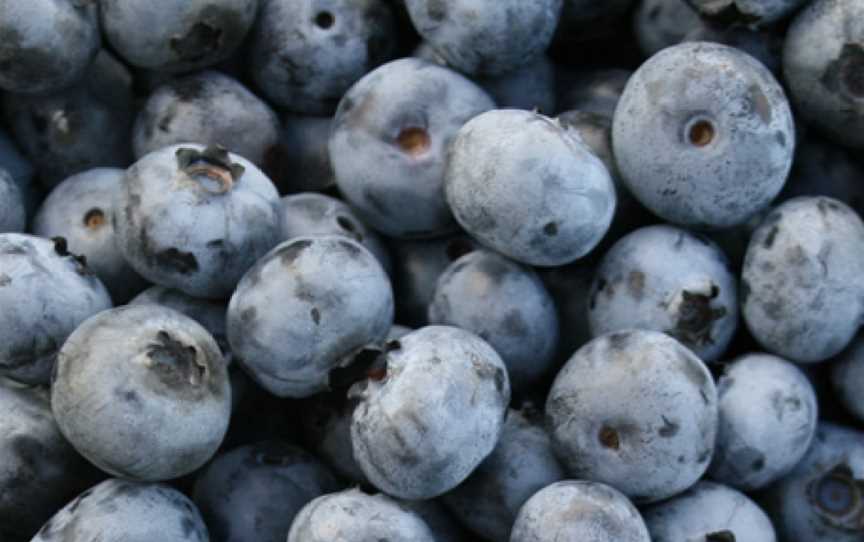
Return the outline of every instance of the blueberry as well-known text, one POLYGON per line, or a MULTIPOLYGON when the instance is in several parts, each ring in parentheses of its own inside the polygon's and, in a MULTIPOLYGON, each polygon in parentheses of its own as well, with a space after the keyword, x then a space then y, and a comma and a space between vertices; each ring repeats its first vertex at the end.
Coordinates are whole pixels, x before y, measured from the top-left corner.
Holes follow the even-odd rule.
POLYGON ((52 382, 51 407, 63 434, 80 453, 101 469, 115 476, 144 481, 166 480, 190 473, 205 463, 215 453, 227 430, 231 401, 226 364, 214 339, 200 324, 176 311, 157 305, 131 305, 102 312, 81 324, 61 348, 52 382))
POLYGON ((686 0, 701 16, 708 20, 726 24, 736 23, 753 26, 763 26, 774 23, 790 15, 799 8, 810 0, 686 0))
POLYGON ((651 505, 642 512, 653 542, 671 542, 695 540, 710 542, 775 542, 776 536, 771 521, 762 509, 743 493, 716 483, 702 481, 684 493, 660 504, 651 505))
POLYGON ((369 250, 389 273, 391 269, 390 257, 381 238, 361 221, 350 207, 337 198, 313 192, 308 192, 282 197, 281 239, 285 240, 314 235, 339 235, 353 239, 369 250))
POLYGON ((330 115, 347 89, 367 72, 395 56, 396 43, 395 20, 389 7, 384 0, 263 0, 258 23, 253 33, 250 54, 252 76, 265 95, 278 106, 297 113, 317 115, 330 115))
POLYGON ((167 147, 146 155, 127 170, 122 189, 116 196, 114 222, 118 246, 129 264, 144 277, 156 284, 177 289, 195 297, 222 298, 229 297, 241 276, 262 256, 277 244, 279 235, 279 204, 278 193, 268 178, 249 161, 219 147, 190 144, 167 147))
POLYGON ((861 321, 864 281, 864 224, 854 211, 839 201, 823 197, 800 197, 788 201, 777 207, 753 234, 745 257, 741 280, 743 317, 753 337, 766 349, 785 358, 799 362, 818 362, 838 354, 853 338, 861 321))
POLYGON ((265 156, 264 169, 282 193, 326 190, 335 186, 335 175, 330 159, 328 147, 333 118, 295 115, 284 115, 280 132, 276 144, 269 149, 265 156))
POLYGON ((710 373, 702 361, 673 338, 661 333, 645 330, 617 331, 594 339, 575 353, 557 376, 547 399, 546 413, 555 452, 572 477, 608 483, 639 503, 655 502, 682 492, 699 480, 707 469, 713 453, 718 423, 717 393, 710 373))
POLYGON ((258 0, 159 0, 158 4, 143 3, 133 0, 104 0, 100 3, 102 28, 111 46, 131 65, 158 71, 181 72, 210 66, 229 57, 239 45, 253 24, 258 8, 258 0))
POLYGON ((209 145, 220 145, 259 166, 263 165, 266 153, 277 141, 280 126, 276 114, 269 106, 234 79, 215 71, 204 71, 166 82, 150 95, 136 119, 132 140, 136 158, 140 158, 149 153, 170 145, 192 142, 209 145))
POLYGON ((864 481, 864 433, 850 428, 821 421, 813 442, 808 452, 791 473, 769 488, 765 498, 766 510, 772 520, 781 540, 794 540, 800 542, 860 542, 864 529, 860 520, 864 503, 862 488, 864 481))
POLYGON ((427 324, 428 306, 434 295, 438 278, 452 262, 475 249, 476 245, 471 239, 464 235, 456 235, 440 239, 424 241, 398 241, 390 245, 394 269, 393 273, 397 321, 417 327, 427 324))
POLYGON ((856 149, 864 149, 864 57, 864 27, 853 23, 864 18, 864 4, 856 0, 815 0, 795 18, 787 33, 783 55, 783 69, 792 99, 802 117, 837 143, 856 149))
POLYGON ((393 297, 388 277, 374 256, 360 244, 342 236, 316 236, 295 238, 280 244, 255 264, 241 280, 229 303, 228 314, 228 337, 234 355, 251 376, 269 392, 282 397, 304 397, 329 389, 331 370, 351 363, 355 356, 367 346, 373 346, 382 340, 393 323, 393 297))
POLYGON ((495 449, 472 473, 467 480, 442 497, 443 501, 462 523, 487 540, 508 540, 517 514, 525 502, 538 491, 565 478, 564 472, 554 455, 549 437, 542 425, 542 417, 531 411, 523 412, 510 410, 495 449))
POLYGON ((593 336, 630 328, 651 329, 670 334, 706 362, 718 361, 732 340, 738 321, 737 285, 726 258, 718 247, 707 239, 676 227, 658 225, 642 228, 620 239, 606 254, 598 266, 590 294, 588 316, 593 336))
POLYGON ((798 147, 790 176, 778 200, 784 201, 793 197, 823 195, 839 200, 853 208, 860 216, 864 215, 864 185, 860 181, 864 176, 864 162, 857 161, 854 151, 823 141, 810 133, 798 147))
POLYGON ((535 493, 520 510, 510 537, 510 542, 555 542, 561 540, 582 540, 594 542, 651 542, 644 522, 638 511, 626 497, 614 488, 596 482, 567 480, 552 484, 535 493))
POLYGON ((159 286, 152 286, 139 294, 128 303, 132 305, 161 305, 181 313, 199 323, 213 336, 223 353, 228 351, 226 324, 226 314, 227 306, 225 302, 192 297, 179 291, 159 286))
POLYGON ((126 542, 148 542, 157 539, 164 542, 209 542, 207 529, 198 510, 188 498, 177 490, 161 484, 147 484, 117 479, 109 479, 85 491, 54 515, 42 528, 32 542, 48 542, 59 540, 66 542, 84 542, 94 540, 122 540, 126 542))
POLYGON ((89 267, 105 285, 115 302, 120 303, 127 301, 146 287, 147 283, 127 264, 115 242, 115 233, 111 222, 115 212, 113 201, 114 195, 122 189, 124 170, 115 168, 95 168, 69 177, 55 188, 43 202, 33 220, 33 232, 43 238, 64 237, 71 252, 85 256, 89 267))
POLYGON ((512 0, 406 0, 405 4, 416 30, 449 65, 460 71, 473 75, 499 75, 512 71, 537 59, 551 42, 562 8, 562 0, 538 0, 531 2, 512 0))
POLYGON ((283 542, 295 516, 308 502, 324 494, 338 491, 341 487, 329 470, 310 454, 297 447, 282 441, 267 441, 241 447, 219 455, 200 473, 195 484, 193 498, 210 530, 212 539, 239 542, 253 541, 268 542, 283 542))
POLYGON ((63 0, 10 0, 0 4, 0 33, 2 40, 0 47, 0 90, 19 93, 44 93, 58 90, 71 84, 82 77, 86 68, 98 51, 100 40, 98 24, 98 5, 90 2, 63 0))
POLYGON ((527 264, 543 266, 563 265, 585 255, 599 243, 611 223, 616 201, 613 184, 605 166, 583 143, 554 120, 535 113, 517 110, 494 110, 472 119, 459 132, 452 145, 446 173, 445 193, 456 220, 477 240, 511 258, 527 264))
POLYGON ((833 389, 847 410, 860 420, 864 420, 864 396, 860 391, 864 382, 864 335, 860 334, 851 342, 850 347, 843 351, 832 363, 830 367, 833 389))
POLYGON ((478 250, 465 255, 451 263, 438 279, 436 289, 428 310, 428 323, 452 325, 475 333, 488 342, 501 357, 505 364, 514 390, 525 391, 548 373, 552 367, 558 341, 559 328, 556 310, 552 299, 537 275, 531 269, 488 250, 478 250))
POLYGON ((510 395, 510 385, 505 366, 493 349, 484 341, 470 332, 447 326, 428 326, 413 332, 388 345, 366 380, 357 382, 348 394, 361 400, 353 414, 351 436, 355 459, 371 483, 392 496, 408 499, 426 499, 438 496, 460 484, 492 452, 501 432, 510 395))
POLYGON ((613 149, 621 173, 627 185, 641 203, 665 220, 683 225, 704 228, 725 228, 741 223, 767 205, 780 191, 791 167, 795 138, 791 112, 781 87, 766 68, 747 54, 725 45, 702 42, 687 42, 664 50, 645 62, 631 78, 617 106, 613 124, 613 149))
POLYGON ((48 393, 42 388, 26 388, 0 377, 0 409, 4 414, 0 421, 0 514, 5 520, 0 528, 0 538, 11 541, 28 540, 51 515, 88 486, 98 480, 98 474, 75 451, 62 436, 52 416, 48 393))
POLYGON ((679 44, 689 32, 693 31, 704 25, 696 11, 684 0, 641 0, 638 7, 634 13, 634 30, 640 49, 645 56, 654 55, 664 48, 679 44))
POLYGON ((97 167, 127 167, 132 161, 130 135, 134 116, 132 82, 129 70, 104 49, 88 67, 83 78, 73 86, 50 94, 33 96, 7 94, 3 100, 4 113, 9 128, 29 159, 37 169, 41 183, 48 187, 53 187, 72 175, 97 167))
POLYGON ((9 172, 5 169, 0 168, 0 233, 8 233, 23 232, 26 226, 27 219, 24 200, 19 186, 9 172))
POLYGON ((401 238, 433 237, 455 230, 455 224, 443 195, 444 171, 449 144, 462 125, 475 116, 494 107, 490 97, 478 86, 451 70, 418 59, 406 58, 385 64, 360 79, 343 97, 335 116, 329 150, 339 189, 368 225, 388 235, 401 238))
POLYGON ((618 68, 613 69, 604 69, 582 70, 564 77, 559 92, 558 104, 561 111, 578 111, 584 113, 596 113, 611 119, 620 96, 623 92, 627 82, 632 75, 631 71, 618 68))
POLYGON ((50 240, 23 234, 7 233, 0 235, 0 305, 3 309, 0 313, 0 376, 31 384, 44 384, 48 383, 58 350, 66 339, 81 323, 92 315, 111 307, 111 300, 104 286, 87 268, 82 258, 68 252, 64 238, 50 240))
POLYGON ((436 542, 435 535, 421 518, 389 497, 383 494, 369 495, 355 489, 349 489, 344 491, 321 496, 307 504, 298 514, 288 534, 287 542, 330 542, 338 540, 346 542, 381 541, 389 540, 411 542, 436 542))
POLYGON ((707 475, 715 480, 744 491, 751 491, 761 489, 791 471, 807 451, 816 429, 818 405, 816 395, 810 382, 798 368, 783 359, 765 354, 748 354, 726 366, 718 384, 719 408, 719 424, 715 454, 707 475))

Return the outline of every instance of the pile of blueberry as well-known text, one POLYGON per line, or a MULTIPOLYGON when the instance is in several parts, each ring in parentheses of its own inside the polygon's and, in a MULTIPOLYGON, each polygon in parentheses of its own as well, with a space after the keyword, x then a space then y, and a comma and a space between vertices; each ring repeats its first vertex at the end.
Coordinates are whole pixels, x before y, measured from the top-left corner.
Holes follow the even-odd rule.
POLYGON ((864 537, 864 65, 864 0, 1 0, 0 5, 0 542, 860 542, 864 537))

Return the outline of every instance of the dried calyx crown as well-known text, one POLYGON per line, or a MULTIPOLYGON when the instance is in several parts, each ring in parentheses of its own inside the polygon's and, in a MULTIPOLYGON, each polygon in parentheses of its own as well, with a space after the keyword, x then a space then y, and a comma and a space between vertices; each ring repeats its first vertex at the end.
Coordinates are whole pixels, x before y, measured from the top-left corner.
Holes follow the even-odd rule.
POLYGON ((229 192, 246 170, 241 164, 231 161, 229 153, 225 148, 218 145, 210 145, 202 150, 184 147, 177 150, 176 155, 179 169, 191 178, 201 181, 203 186, 214 193, 222 193, 229 192))

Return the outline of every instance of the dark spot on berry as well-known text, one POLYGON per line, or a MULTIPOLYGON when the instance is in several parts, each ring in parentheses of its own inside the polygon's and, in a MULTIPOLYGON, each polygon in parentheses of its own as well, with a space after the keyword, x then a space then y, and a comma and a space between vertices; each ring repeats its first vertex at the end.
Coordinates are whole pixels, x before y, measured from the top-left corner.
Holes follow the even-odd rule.
POLYGON ((616 430, 607 426, 603 426, 598 433, 598 440, 603 447, 614 450, 620 449, 620 436, 616 430))
POLYGON ((183 62, 197 62, 205 58, 221 47, 223 31, 219 28, 215 28, 209 24, 202 22, 197 22, 185 35, 180 37, 176 36, 170 39, 169 44, 171 48, 183 62))
POLYGON ((845 43, 837 59, 830 63, 823 74, 821 81, 824 86, 834 94, 838 94, 848 100, 859 100, 864 97, 864 47, 859 43, 845 43))
POLYGON ((663 425, 658 431, 659 435, 664 438, 670 438, 674 436, 678 433, 680 425, 670 420, 665 416, 662 415, 663 425))
POLYGON ((645 279, 645 273, 635 270, 628 274, 627 284, 629 293, 634 299, 638 301, 642 299, 644 291, 645 279))
POLYGON ((159 266, 164 268, 169 269, 184 275, 199 271, 197 260, 193 253, 181 251, 174 247, 157 252, 155 255, 155 260, 159 266))
POLYGON ((711 330, 715 321, 727 315, 726 307, 711 307, 712 296, 686 291, 682 291, 682 299, 679 309, 676 323, 674 328, 665 332, 686 345, 691 346, 700 346, 714 343, 714 339, 711 335, 711 330))
POLYGON ((316 325, 319 325, 320 323, 321 316, 320 312, 318 308, 313 307, 310 312, 311 317, 316 325))
POLYGON ((324 30, 331 28, 335 22, 335 18, 331 12, 327 11, 321 11, 315 16, 314 21, 315 25, 324 30))
POLYGON ((736 537, 732 531, 726 530, 712 533, 706 535, 705 540, 707 542, 736 542, 736 537))
POLYGON ((763 247, 766 249, 771 249, 773 245, 777 235, 779 231, 779 226, 776 225, 771 228, 763 243, 763 247))
POLYGON ((282 264, 287 266, 292 264, 299 257, 300 253, 313 244, 313 240, 305 239, 293 242, 279 249, 278 255, 282 264))
POLYGON ((554 236, 558 234, 558 225, 554 222, 549 222, 543 227, 543 231, 545 235, 550 236, 554 236))

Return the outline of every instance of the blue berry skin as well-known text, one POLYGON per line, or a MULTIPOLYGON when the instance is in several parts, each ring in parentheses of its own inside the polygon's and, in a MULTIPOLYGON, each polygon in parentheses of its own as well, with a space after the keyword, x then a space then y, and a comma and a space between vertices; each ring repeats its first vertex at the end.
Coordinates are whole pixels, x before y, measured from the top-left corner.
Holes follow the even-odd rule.
POLYGON ((768 205, 781 189, 790 170, 795 144, 795 131, 791 112, 782 88, 763 65, 745 53, 724 45, 704 42, 687 42, 666 49, 646 61, 630 79, 617 106, 613 123, 613 151, 624 181, 637 199, 650 210, 665 220, 681 225, 702 228, 727 228, 741 223, 768 205))
POLYGON ((18 147, 12 140, 5 130, 0 129, 0 169, 4 169, 13 179, 21 192, 28 216, 33 214, 41 199, 34 177, 34 167, 28 159, 24 157, 18 147))
POLYGON ((334 120, 329 150, 338 186, 348 202, 370 226, 392 237, 403 238, 430 238, 454 231, 456 226, 443 195, 444 173, 449 145, 459 129, 473 117, 494 107, 492 100, 481 88, 452 70, 419 59, 403 58, 386 64, 364 76, 342 98, 334 120))
POLYGON ((846 410, 859 420, 864 420, 864 395, 860 391, 864 385, 864 336, 859 332, 848 348, 832 361, 830 368, 831 380, 834 391, 846 410))
POLYGON ((127 167, 132 161, 130 137, 134 116, 132 78, 127 68, 103 49, 88 67, 83 78, 73 86, 47 95, 6 95, 3 100, 4 115, 10 130, 28 158, 37 169, 40 182, 48 188, 54 187, 71 175, 97 167, 127 167))
POLYGON ((323 191, 335 186, 335 175, 331 162, 328 147, 333 117, 324 117, 293 115, 283 115, 279 136, 275 145, 270 148, 266 154, 263 168, 268 174, 282 194, 290 194, 307 191, 323 191))
POLYGON ((295 516, 308 502, 324 494, 338 491, 341 487, 329 470, 313 456, 298 447, 283 441, 267 441, 240 447, 217 456, 198 476, 194 487, 193 498, 210 530, 212 539, 239 542, 283 542, 295 516))
POLYGON ((280 212, 278 193, 270 180, 251 162, 220 147, 184 144, 164 148, 146 155, 126 171, 123 188, 115 197, 114 224, 118 246, 129 263, 137 272, 155 284, 177 289, 196 297, 223 299, 230 296, 242 275, 261 257, 278 243, 280 212))
POLYGON ((803 363, 819 362, 838 354, 852 339, 860 326, 864 297, 864 224, 854 211, 839 201, 823 197, 799 197, 788 201, 775 208, 752 235, 744 260, 741 283, 742 315, 753 337, 767 350, 790 360, 803 363))
POLYGON ((808 452, 791 473, 769 488, 764 497, 764 506, 776 529, 780 540, 794 540, 798 542, 860 542, 863 530, 860 520, 864 500, 861 496, 861 482, 864 477, 864 433, 855 429, 826 422, 820 422, 813 442, 808 452))
POLYGON ((226 313, 227 305, 221 301, 195 298, 181 292, 160 286, 153 286, 143 291, 130 301, 129 305, 161 305, 181 313, 202 325, 213 337, 224 353, 227 349, 226 313))
POLYGON ((817 398, 812 385, 803 372, 790 362, 769 354, 748 354, 737 359, 724 367, 724 373, 718 382, 719 410, 719 425, 714 458, 708 472, 710 478, 743 491, 760 490, 791 471, 808 450, 816 429, 818 414, 817 398))
POLYGON ((706 362, 718 361, 730 344, 738 324, 738 296, 736 280, 727 259, 717 245, 705 238, 673 226, 657 225, 639 229, 620 239, 605 255, 598 265, 590 296, 588 317, 593 337, 611 332, 634 328, 661 331, 675 338, 706 362))
POLYGON ((524 391, 539 381, 552 369, 559 336, 559 326, 554 302, 537 275, 530 267, 523 266, 489 250, 476 250, 454 261, 439 277, 434 295, 428 309, 428 323, 455 326, 477 334, 492 346, 505 363, 514 391, 524 391))
POLYGON ((176 311, 157 305, 129 305, 100 313, 81 324, 62 347, 52 380, 51 397, 52 410, 62 433, 81 454, 101 469, 113 475, 135 480, 156 481, 172 479, 192 472, 211 458, 224 438, 230 417, 231 396, 226 363, 214 339, 200 324, 176 311))
POLYGON ((332 115, 341 97, 351 85, 366 73, 395 56, 397 35, 394 16, 388 4, 382 0, 262 0, 261 13, 252 36, 250 55, 252 77, 270 101, 282 108, 296 113, 316 115, 332 115))
POLYGON ((859 216, 864 216, 864 183, 859 182, 864 176, 864 162, 857 160, 855 152, 850 149, 829 143, 815 136, 811 132, 798 147, 790 176, 778 200, 783 201, 799 196, 827 196, 841 201, 856 211, 859 216))
POLYGON ((633 27, 640 50, 647 57, 655 54, 663 49, 681 43, 688 33, 704 26, 697 12, 684 0, 641 0, 634 14, 633 27))
POLYGON ((494 110, 475 117, 461 129, 452 144, 446 171, 445 195, 458 223, 479 242, 517 261, 536 266, 556 266, 571 262, 587 254, 598 244, 607 231, 613 217, 616 200, 614 188, 607 168, 582 142, 553 119, 532 112, 517 110, 494 110))
POLYGON ((667 501, 647 507, 642 513, 653 542, 674 542, 690 540, 749 542, 776 542, 776 536, 773 525, 764 511, 754 502, 743 493, 722 485, 702 480, 686 492, 667 501))
POLYGON ((738 23, 755 27, 768 25, 781 20, 789 16, 799 8, 811 0, 685 0, 703 17, 709 21, 715 21, 722 24, 738 23))
POLYGON ((567 266, 538 269, 538 274, 552 298, 558 312, 559 330, 559 345, 556 360, 561 366, 579 348, 589 341, 592 337, 588 320, 590 289, 595 275, 596 261, 581 260, 567 266))
POLYGON ((298 514, 288 533, 287 542, 332 542, 337 540, 348 542, 360 542, 376 540, 388 540, 410 542, 437 542, 437 538, 420 516, 384 494, 369 495, 357 489, 348 489, 341 492, 333 493, 319 497, 307 504, 298 514))
POLYGON ((656 502, 682 492, 699 480, 707 469, 713 453, 718 423, 717 392, 710 373, 704 363, 689 350, 668 335, 649 330, 628 330, 611 333, 592 340, 574 354, 555 379, 546 402, 547 422, 556 454, 573 478, 593 480, 611 485, 638 503, 656 502))
POLYGON ((133 0, 105 0, 100 3, 101 24, 105 35, 112 48, 131 65, 151 70, 169 72, 186 72, 209 66, 226 59, 235 51, 253 24, 258 8, 258 0, 160 0, 158 6, 133 0))
POLYGON ((111 299, 103 284, 85 266, 82 259, 67 251, 65 241, 61 239, 53 241, 25 234, 6 233, 0 235, 0 305, 3 309, 0 313, 0 375, 26 384, 48 384, 58 351, 69 335, 87 318, 111 307, 111 299))
POLYGON ((340 235, 355 240, 370 251, 389 274, 391 270, 390 256, 380 237, 359 219, 351 208, 339 199, 320 193, 308 192, 283 197, 281 201, 282 206, 281 223, 281 240, 284 241, 299 237, 327 235, 340 235))
POLYGON ((864 65, 864 26, 858 24, 864 17, 864 4, 856 0, 815 0, 797 15, 787 33, 783 54, 783 69, 793 102, 802 118, 837 143, 855 149, 864 149, 864 80, 861 75, 864 65))
POLYGON ((44 523, 59 509, 78 494, 99 479, 99 474, 82 459, 62 436, 52 415, 47 389, 39 387, 27 388, 0 377, 0 408, 4 414, 0 420, 0 508, 0 516, 7 519, 0 528, 0 538, 5 541, 29 540, 44 523))
POLYGON ((276 113, 264 102, 235 79, 216 71, 203 71, 177 79, 169 80, 151 93, 136 119, 132 139, 135 156, 140 159, 147 154, 167 146, 191 141, 207 145, 221 145, 231 152, 241 156, 261 167, 269 149, 276 144, 280 127, 276 113))
POLYGON ((477 245, 466 235, 455 235, 439 239, 422 241, 398 241, 390 244, 393 266, 393 277, 396 308, 396 321, 415 327, 419 327, 427 324, 428 307, 433 298, 439 277, 452 262, 475 249, 477 245))
POLYGON ((192 502, 179 491, 162 484, 147 484, 118 479, 109 479, 85 491, 54 515, 42 528, 32 542, 49 542, 60 540, 67 542, 83 542, 91 540, 121 540, 125 542, 147 542, 155 540, 166 542, 209 542, 208 532, 199 512, 192 502))
POLYGON ((562 0, 539 0, 531 2, 516 0, 406 0, 405 5, 416 30, 450 66, 464 73, 477 76, 493 76, 512 71, 537 59, 550 44, 557 25, 562 7, 562 0))
POLYGON ((612 487, 599 483, 588 481, 565 480, 549 485, 533 495, 520 510, 509 539, 510 542, 556 542, 560 540, 582 540, 594 542, 651 542, 645 523, 634 505, 621 493, 612 487))
POLYGON ((685 36, 682 41, 695 42, 717 42, 738 49, 750 55, 766 66, 776 78, 780 79, 782 70, 781 63, 783 35, 769 30, 760 30, 747 26, 702 25, 695 28, 685 36))
POLYGON ((616 205, 613 220, 607 233, 595 253, 605 252, 605 247, 610 246, 623 236, 639 228, 657 222, 657 218, 636 200, 621 179, 612 151, 612 113, 601 113, 572 110, 558 114, 557 121, 573 135, 579 138, 597 157, 601 159, 609 172, 615 188, 616 196, 616 205))
POLYGON ((71 84, 83 76, 85 70, 99 49, 98 5, 94 3, 63 0, 4 1, 0 7, 0 34, 3 38, 0 48, 0 90, 18 93, 44 93, 58 90, 71 84))
MULTIPOLYGON (((554 63, 545 55, 539 57, 534 61, 514 70, 498 76, 475 77, 474 81, 489 93, 498 107, 532 110, 538 110, 549 115, 556 110, 556 75, 554 63)), ((413 53, 414 57, 434 63, 444 67, 451 67, 433 48, 428 42, 422 42, 413 53)))
POLYGON ((349 397, 359 399, 351 423, 351 438, 355 459, 371 483, 389 495, 410 500, 430 499, 449 491, 465 480, 492 451, 501 433, 510 397, 510 385, 505 366, 492 347, 473 333, 450 326, 427 326, 389 343, 379 362, 385 370, 355 384, 349 391, 349 397))
POLYGON ((0 168, 0 233, 10 233, 23 232, 26 226, 27 219, 25 205, 22 193, 17 183, 7 170, 0 168))
POLYGON ((524 412, 509 410, 501 435, 494 450, 472 473, 467 480, 442 497, 444 503, 460 521, 478 535, 488 540, 508 540, 519 509, 537 491, 566 477, 564 472, 553 453, 550 439, 543 426, 542 415, 536 412, 524 412))
POLYGON ((71 252, 85 256, 88 266, 104 284, 116 303, 124 303, 147 287, 147 282, 127 264, 115 242, 115 233, 111 222, 115 212, 113 196, 122 189, 124 170, 116 168, 96 168, 71 176, 55 187, 41 205, 33 220, 33 233, 44 238, 64 237, 71 252))
POLYGON ((617 69, 602 69, 584 70, 573 73, 564 73, 560 85, 558 101, 559 111, 577 111, 583 114, 594 113, 605 117, 612 118, 620 96, 623 92, 627 82, 632 75, 631 70, 617 69))
POLYGON ((240 281, 228 307, 228 338, 234 355, 254 380, 271 393, 281 397, 305 397, 329 389, 331 370, 350 363, 354 355, 365 347, 381 342, 393 323, 393 294, 388 277, 374 256, 360 244, 342 236, 297 237, 280 244, 255 264, 240 281))
POLYGON ((319 394, 307 400, 301 412, 301 421, 303 444, 318 457, 327 463, 342 479, 368 488, 369 482, 354 458, 350 430, 355 403, 344 399, 344 391, 337 391, 332 394, 319 394))

